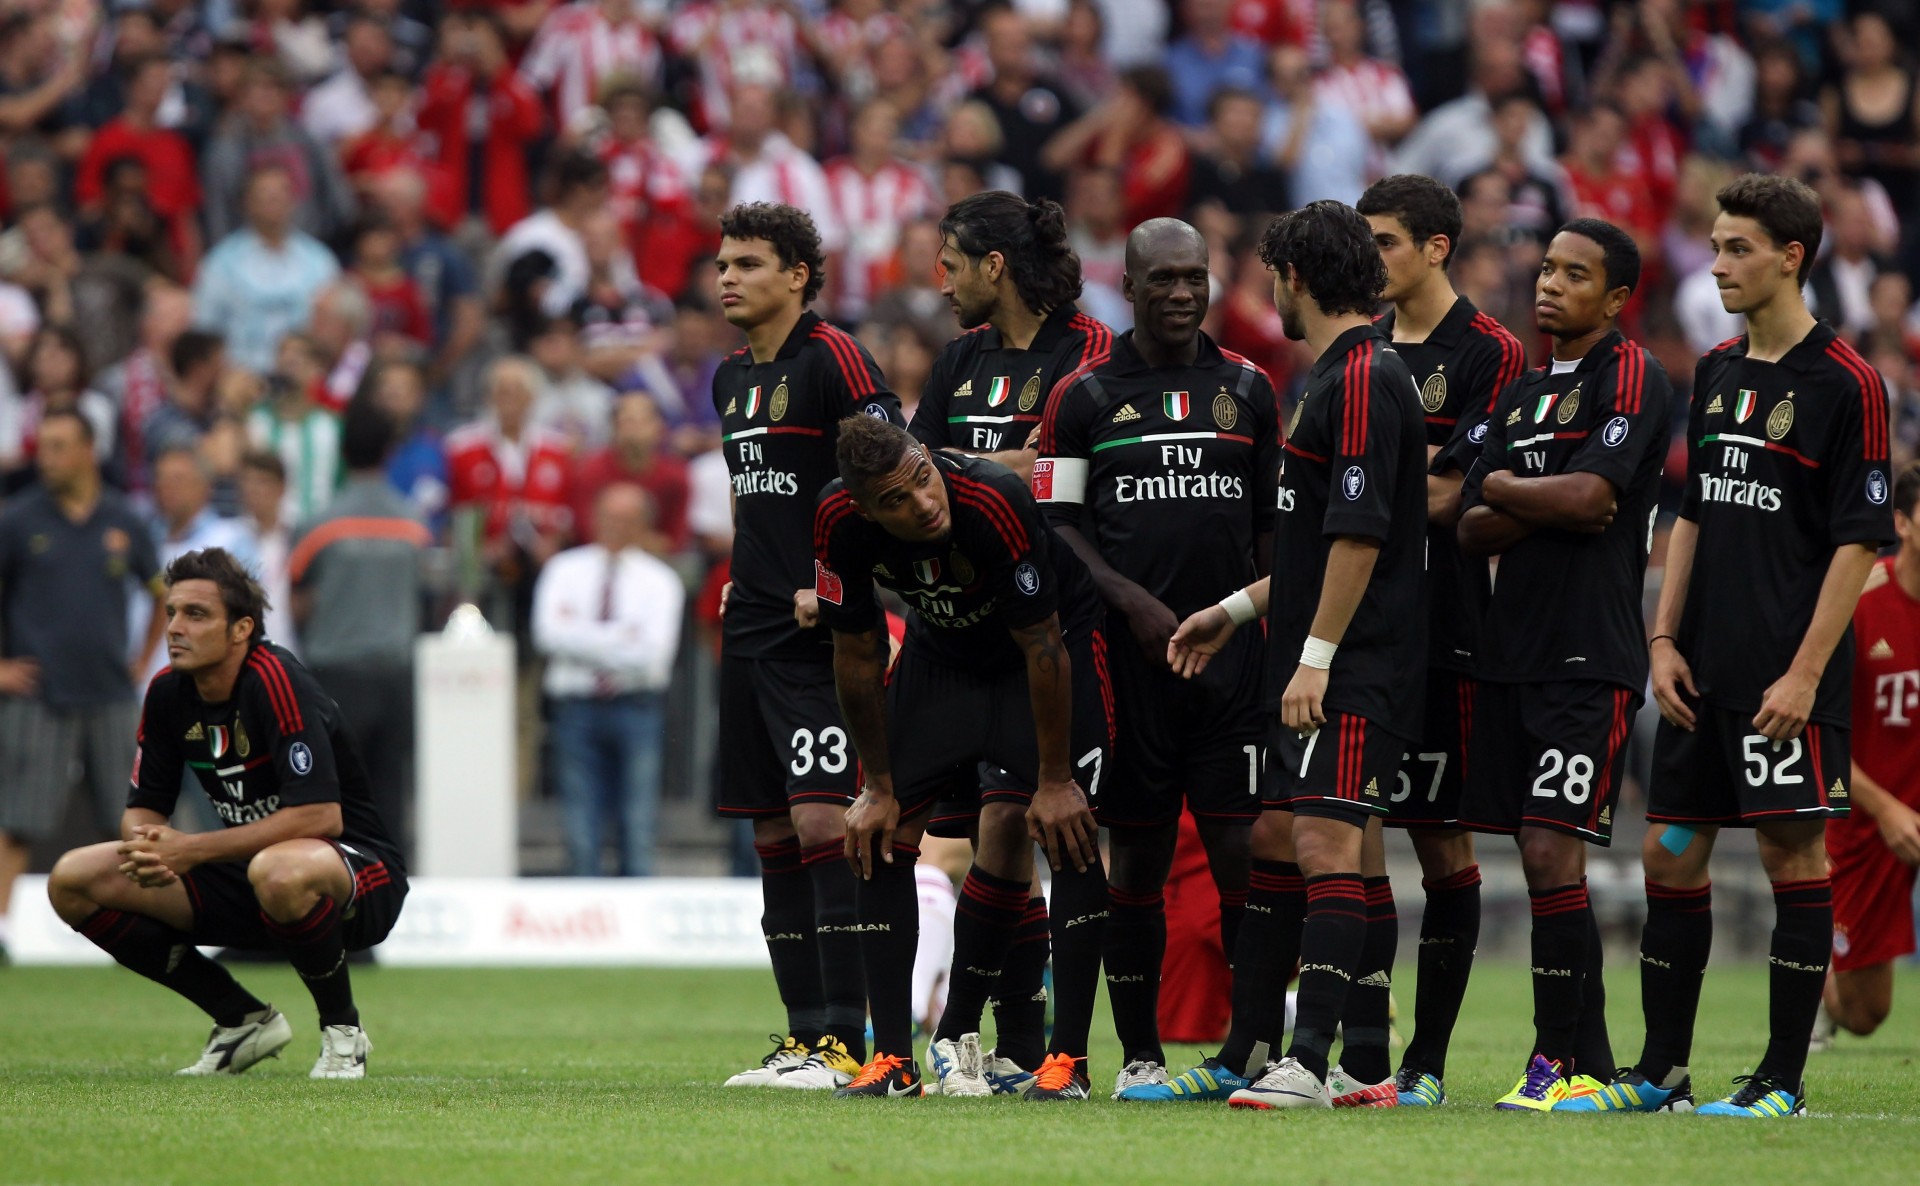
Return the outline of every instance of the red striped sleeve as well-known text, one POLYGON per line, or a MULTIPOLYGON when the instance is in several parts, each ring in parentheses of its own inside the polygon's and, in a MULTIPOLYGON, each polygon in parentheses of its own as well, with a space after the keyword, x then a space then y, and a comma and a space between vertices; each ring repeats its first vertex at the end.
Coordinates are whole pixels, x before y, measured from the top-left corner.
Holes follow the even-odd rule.
POLYGON ((851 395, 856 401, 876 392, 872 377, 864 365, 858 344, 847 333, 822 322, 814 328, 812 336, 826 344, 833 354, 851 395))
POLYGON ((953 489, 963 502, 978 509, 986 516, 1008 545, 1011 554, 1017 556, 1027 554, 1031 545, 1027 531, 1005 496, 991 485, 956 474, 952 477, 953 489))
POLYGON ((817 557, 826 557, 832 533, 839 523, 855 511, 855 501, 849 492, 842 490, 820 504, 816 511, 814 526, 814 552, 817 557))
POLYGON ((1078 313, 1068 322, 1071 328, 1085 335, 1085 342, 1076 369, 1077 370, 1105 361, 1110 357, 1113 337, 1111 329, 1103 323, 1083 313, 1078 313))
POLYGON ((1645 362, 1644 353, 1635 345, 1623 342, 1616 347, 1617 361, 1617 371, 1615 381, 1615 407, 1617 411, 1628 414, 1636 414, 1640 411, 1644 392, 1645 362))
POLYGON ((282 735, 292 735, 303 731, 304 725, 298 702, 283 663, 269 651, 257 649, 250 654, 247 662, 260 678, 276 716, 277 725, 282 735))
POLYGON ((1517 338, 1496 319, 1485 313, 1477 313, 1471 324, 1472 328, 1489 338, 1500 353, 1493 390, 1488 394, 1487 410, 1491 412, 1501 392, 1524 373, 1526 366, 1524 349, 1517 338))
POLYGON ((1862 403, 1863 455, 1866 460, 1877 460, 1889 456, 1888 421, 1888 403, 1883 380, 1876 370, 1843 340, 1837 338, 1827 346, 1827 353, 1850 372, 1859 384, 1862 403))
POLYGON ((1371 340, 1357 346, 1348 356, 1344 376, 1345 405, 1343 420, 1342 453, 1351 457, 1365 454, 1368 428, 1369 402, 1373 372, 1375 345, 1371 340))

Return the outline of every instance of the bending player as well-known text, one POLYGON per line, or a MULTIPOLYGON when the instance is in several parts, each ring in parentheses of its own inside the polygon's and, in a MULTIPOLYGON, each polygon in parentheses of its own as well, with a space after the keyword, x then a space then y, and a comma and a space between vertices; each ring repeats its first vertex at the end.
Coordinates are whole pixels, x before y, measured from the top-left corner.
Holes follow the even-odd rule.
POLYGON ((1461 481, 1479 455, 1492 402, 1525 368, 1524 348, 1500 323, 1454 291, 1448 272, 1462 230, 1462 206, 1452 190, 1428 177, 1403 173, 1374 183, 1356 205, 1371 227, 1388 275, 1385 297, 1393 306, 1377 323, 1414 375, 1427 432, 1429 519, 1427 546, 1429 664, 1423 729, 1416 749, 1405 756, 1388 826, 1406 828, 1422 872, 1426 900, 1420 927, 1414 1032, 1395 1079, 1400 1105, 1435 1106, 1444 1101, 1445 1061, 1472 967, 1480 923, 1480 875, 1470 833, 1459 826, 1459 802, 1468 761, 1476 694, 1472 662, 1491 586, 1486 562, 1462 557, 1456 535, 1461 481))
POLYGON ((824 254, 811 216, 793 207, 753 202, 723 215, 717 266, 721 312, 746 335, 747 345, 721 362, 712 384, 731 481, 736 534, 724 611, 720 683, 719 814, 752 820, 764 898, 763 928, 779 993, 787 1011, 787 1033, 758 1066, 729 1078, 726 1085, 829 1089, 848 1083, 864 1060, 865 996, 851 875, 842 860, 845 806, 852 801, 856 772, 832 687, 830 638, 814 624, 810 530, 816 494, 834 475, 833 452, 838 427, 851 416, 900 421, 899 403, 863 346, 807 309, 824 284, 824 254))
MULTIPOLYGON (((859 874, 859 916, 874 1037, 874 1056, 839 1097, 922 1095, 920 1070, 911 1056, 911 980, 917 925, 913 867, 933 799, 984 762, 1007 769, 1019 785, 1035 786, 1029 800, 1007 790, 981 810, 1024 813, 1030 839, 1044 844, 1054 870, 1053 919, 1056 1011, 1052 1043, 1024 1093, 1028 1099, 1087 1099, 1086 1051, 1107 910, 1107 892, 1089 800, 1097 791, 1112 740, 1101 607, 1082 565, 1046 531, 1026 484, 997 463, 932 451, 888 423, 867 420, 843 426, 836 452, 841 478, 822 491, 814 530, 819 614, 834 633, 836 686, 866 783, 847 817, 847 855, 859 874), (892 673, 875 583, 898 592, 916 612, 892 673)), ((1025 904, 1031 869, 1017 867, 999 890, 1011 909, 1025 904)), ((947 1007, 979 1010, 982 994, 963 1004, 955 977, 947 1007)), ((1000 928, 1000 960, 1013 931, 1000 928)), ((1001 830, 982 820, 982 836, 1001 830)))
POLYGON ((380 943, 397 920, 407 889, 406 873, 375 807, 366 773, 337 706, 290 653, 259 634, 268 603, 260 586, 234 557, 218 548, 184 554, 166 568, 166 641, 170 664, 148 686, 121 840, 77 849, 60 857, 48 882, 49 898, 60 917, 124 966, 188 998, 215 1022, 202 1056, 181 1075, 239 1074, 285 1047, 293 1037, 288 1018, 241 987, 226 969, 198 952, 199 945, 278 949, 299 973, 317 1007, 323 1042, 311 1078, 363 1079, 370 1045, 353 1000, 347 954, 380 943), (212 833, 181 833, 168 824, 187 770, 191 769, 225 827, 212 833))
POLYGON ((1637 1066, 1615 1087, 1619 1105, 1639 1111, 1687 1105, 1693 1096, 1687 1067, 1712 932, 1709 860, 1719 827, 1753 827, 1778 911, 1770 945, 1769 1040, 1763 1057, 1727 1097, 1699 1108, 1700 1114, 1770 1119, 1805 1113, 1804 1066, 1832 949, 1834 915, 1824 822, 1847 813, 1853 653, 1846 634, 1878 547, 1892 540, 1887 394, 1878 373, 1805 308, 1802 289, 1824 229, 1819 198, 1799 180, 1750 173, 1722 188, 1713 229, 1714 275, 1727 311, 1746 315, 1748 332, 1708 352, 1697 367, 1688 427, 1689 485, 1670 542, 1651 648, 1653 691, 1663 719, 1656 736, 1645 847, 1648 911, 1640 952, 1647 1039, 1637 1066))
POLYGON ((1920 853, 1920 702, 1920 531, 1915 517, 1920 508, 1920 463, 1910 463, 1895 480, 1893 519, 1901 543, 1897 555, 1879 560, 1871 571, 1854 616, 1853 743, 1851 802, 1856 811, 1826 824, 1826 845, 1831 862, 1835 921, 1832 968, 1815 1034, 1816 1049, 1831 1042, 1835 1028, 1865 1037, 1886 1020, 1892 1006, 1894 962, 1915 950, 1913 894, 1920 853))
POLYGON ((1134 306, 1134 329, 1117 339, 1110 358, 1074 374, 1050 397, 1033 486, 1050 524, 1087 565, 1106 605, 1133 635, 1113 655, 1118 719, 1116 764, 1098 808, 1112 845, 1111 910, 1104 960, 1109 998, 1126 1061, 1113 1092, 1167 1082, 1157 1022, 1160 977, 1168 937, 1163 895, 1174 854, 1183 800, 1194 814, 1221 900, 1222 949, 1232 956, 1246 899, 1250 824, 1259 816, 1259 772, 1265 732, 1259 701, 1265 648, 1257 630, 1238 635, 1196 679, 1182 680, 1169 669, 1168 642, 1179 621, 1264 575, 1270 560, 1280 444, 1277 397, 1266 374, 1244 358, 1222 350, 1200 329, 1208 305, 1209 265, 1206 241, 1184 221, 1156 218, 1129 235, 1124 291, 1134 306))
POLYGON ((1554 343, 1550 365, 1529 372, 1500 395, 1486 424, 1484 448, 1462 487, 1459 545, 1469 557, 1499 556, 1499 575, 1475 653, 1480 695, 1474 709, 1477 732, 1459 816, 1470 829, 1515 836, 1528 886, 1532 918, 1533 1052, 1516 1087, 1494 1105, 1499 1109, 1549 1111, 1610 1081, 1616 1067, 1605 1021, 1601 941, 1585 885, 1586 847, 1609 845, 1628 738, 1647 678, 1641 593, 1669 428, 1671 388, 1657 361, 1618 333, 1614 322, 1639 282, 1640 257, 1630 236, 1610 223, 1584 218, 1564 225, 1549 243, 1536 280, 1536 319, 1554 343))

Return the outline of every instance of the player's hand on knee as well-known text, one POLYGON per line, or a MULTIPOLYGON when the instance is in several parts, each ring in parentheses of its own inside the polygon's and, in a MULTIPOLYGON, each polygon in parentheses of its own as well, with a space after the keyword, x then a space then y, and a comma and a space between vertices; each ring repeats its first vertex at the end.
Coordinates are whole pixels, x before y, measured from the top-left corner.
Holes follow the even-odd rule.
POLYGON ((1175 674, 1188 679, 1198 676, 1206 667, 1211 657, 1221 651, 1238 628, 1224 608, 1216 604, 1196 612, 1180 623, 1167 644, 1167 664, 1175 674))
POLYGON ((1297 667, 1283 695, 1281 709, 1282 720, 1286 727, 1300 733, 1314 732, 1326 722, 1323 702, 1328 684, 1328 670, 1301 665, 1297 667))
POLYGON ((1753 719, 1753 726, 1760 734, 1774 741, 1785 741, 1798 737, 1808 723, 1814 704, 1819 682, 1818 678, 1794 670, 1790 671, 1768 687, 1759 711, 1753 719))
POLYGON ((1660 638, 1651 643, 1651 682, 1657 706, 1663 717, 1672 725, 1690 731, 1696 727, 1696 716, 1686 697, 1697 700, 1699 695, 1692 678, 1690 667, 1671 638, 1660 638))
POLYGON ((894 835, 899 821, 899 804, 891 792, 879 792, 870 786, 864 788, 846 814, 845 852, 861 879, 871 879, 876 858, 891 864, 894 835))
POLYGON ((1030 838, 1046 850, 1051 868, 1057 871, 1069 862, 1081 873, 1098 860, 1097 832, 1098 828, 1084 794, 1076 782, 1070 779, 1061 782, 1044 782, 1036 792, 1028 808, 1026 819, 1030 838))

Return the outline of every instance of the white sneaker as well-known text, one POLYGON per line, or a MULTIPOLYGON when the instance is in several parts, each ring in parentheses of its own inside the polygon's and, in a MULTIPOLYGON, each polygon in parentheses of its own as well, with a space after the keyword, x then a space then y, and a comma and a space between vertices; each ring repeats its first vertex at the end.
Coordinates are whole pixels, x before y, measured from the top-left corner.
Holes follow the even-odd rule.
POLYGON ((1360 1081, 1348 1074, 1338 1065, 1330 1069, 1326 1086, 1333 1106, 1337 1108, 1366 1107, 1370 1108, 1399 1106, 1399 1095, 1396 1081, 1391 1077, 1378 1083, 1369 1084, 1360 1081))
POLYGON ((954 1039, 935 1039, 928 1044, 926 1064, 931 1073, 925 1086, 925 1094, 931 1096, 944 1094, 944 1086, 947 1079, 957 1069, 959 1062, 958 1042, 954 1039))
POLYGON ((1332 1108, 1332 1098, 1325 1084, 1296 1059, 1289 1057, 1277 1062, 1268 1062, 1261 1077, 1248 1087, 1235 1091, 1229 1098, 1229 1107, 1269 1110, 1309 1108, 1332 1108))
POLYGON ((985 1075, 984 1058, 978 1033, 963 1034, 954 1044, 954 1062, 940 1085, 940 1093, 947 1097, 978 1098, 993 1095, 993 1089, 985 1075))
POLYGON ((998 1055, 997 1050, 985 1052, 983 1058, 983 1074, 995 1095, 1024 1095, 1034 1078, 1033 1073, 1023 1068, 1012 1060, 998 1055))
POLYGON ((759 1066, 732 1076, 723 1083, 725 1087, 771 1086, 784 1073, 800 1066, 810 1054, 810 1048, 792 1036, 769 1035, 770 1040, 776 1044, 774 1050, 764 1058, 759 1066))
POLYGON ((309 1074, 310 1079, 361 1079, 365 1077, 367 1055, 371 1048, 371 1043, 364 1030, 357 1026, 347 1025, 323 1026, 321 1054, 309 1074))
POLYGON ((835 1036, 825 1035, 814 1047, 800 1064, 779 1074, 771 1083, 774 1088, 805 1090, 836 1090, 849 1084, 860 1072, 860 1064, 854 1061, 844 1044, 835 1036))
POLYGON ((175 1073, 180 1076, 237 1075, 266 1058, 273 1057, 293 1039, 292 1027, 284 1015, 268 1006, 265 1010, 248 1015, 241 1025, 233 1027, 214 1026, 202 1055, 196 1063, 175 1073))
POLYGON ((1156 1062, 1137 1060, 1128 1064, 1117 1073, 1112 1099, 1121 1099, 1121 1093, 1132 1087, 1163 1085, 1169 1083, 1169 1075, 1166 1069, 1156 1062))

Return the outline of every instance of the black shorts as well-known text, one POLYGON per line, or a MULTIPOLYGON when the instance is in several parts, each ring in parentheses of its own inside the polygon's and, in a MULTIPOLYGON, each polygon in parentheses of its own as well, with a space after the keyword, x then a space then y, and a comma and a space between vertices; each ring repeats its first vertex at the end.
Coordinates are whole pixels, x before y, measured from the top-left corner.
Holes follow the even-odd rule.
POLYGON ((1800 737, 1784 742, 1769 741, 1752 727, 1752 713, 1705 705, 1696 708, 1696 729, 1690 732, 1661 721, 1656 734, 1647 819, 1659 823, 1750 827, 1767 821, 1793 819, 1821 820, 1847 816, 1850 803, 1850 730, 1823 723, 1810 723, 1800 737))
POLYGON ((1183 803, 1202 820, 1251 822, 1261 813, 1260 774, 1269 724, 1260 702, 1265 663, 1263 632, 1250 628, 1237 631, 1226 649, 1212 659, 1200 676, 1188 681, 1148 662, 1130 637, 1119 640, 1113 655, 1114 691, 1117 719, 1115 759, 1100 820, 1106 826, 1170 826, 1178 821, 1183 803))
POLYGON ((1624 687, 1600 681, 1584 680, 1525 684, 1482 682, 1477 685, 1473 755, 1459 810, 1461 827, 1483 832, 1515 835, 1524 825, 1572 834, 1604 848, 1610 844, 1614 807, 1625 770, 1626 745, 1642 697, 1624 687))
MULTIPOLYGON (((963 836, 983 801, 1029 802, 1037 785, 1038 754, 1025 667, 994 674, 977 673, 924 660, 909 643, 899 654, 888 684, 889 749, 895 794, 904 819, 935 803, 936 835, 963 836)), ((1101 807, 1113 736, 1112 697, 1103 629, 1077 629, 1066 641, 1072 670, 1071 772, 1097 813, 1101 807)))
MULTIPOLYGON (((189 936, 196 945, 272 950, 278 945, 263 923, 261 907, 243 863, 202 864, 181 877, 195 917, 189 936)), ((347 950, 362 950, 380 944, 395 925, 408 890, 407 876, 399 863, 371 847, 353 841, 328 840, 346 864, 354 886, 351 897, 342 907, 342 929, 347 950)))
POLYGON ((1263 798, 1266 810, 1285 810, 1300 815, 1339 819, 1363 826, 1369 818, 1388 816, 1401 760, 1408 743, 1376 722, 1357 715, 1330 711, 1323 727, 1307 735, 1277 724, 1268 745, 1272 760, 1263 798))
POLYGON ((852 802, 859 780, 856 752, 841 717, 830 662, 722 656, 720 676, 719 762, 719 815, 764 819, 785 816, 793 804, 809 802, 845 806, 852 802))
POLYGON ((1402 757, 1401 771, 1391 802, 1390 826, 1409 828, 1457 828, 1464 783, 1470 763, 1478 682, 1466 675, 1431 665, 1428 670, 1422 739, 1402 757))

